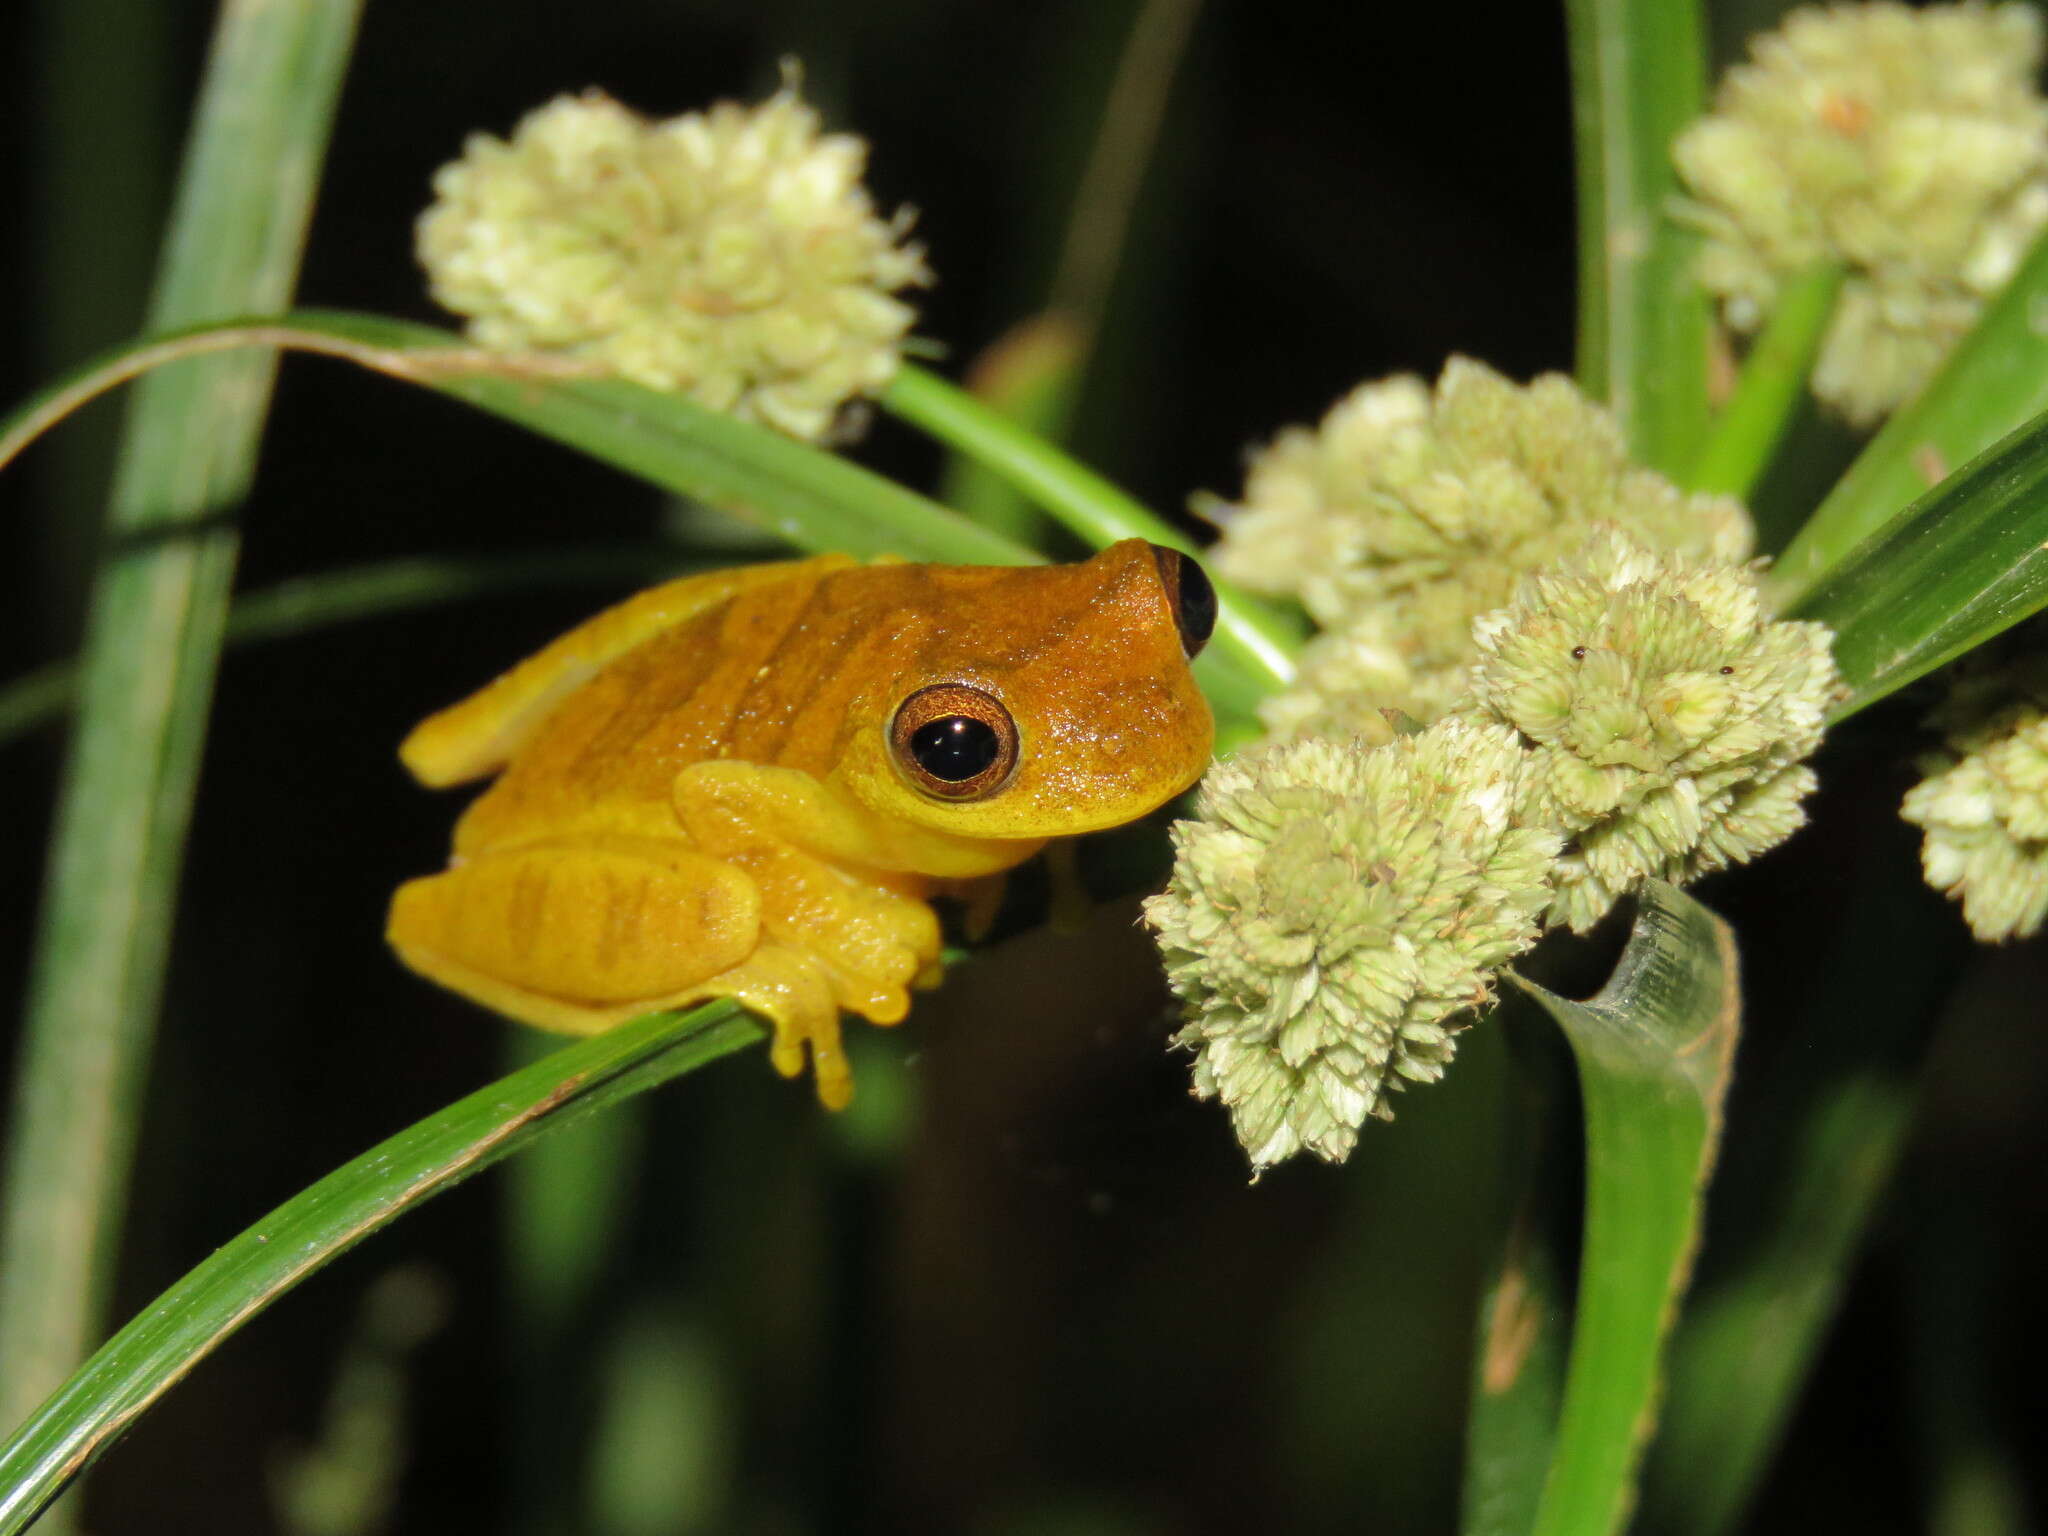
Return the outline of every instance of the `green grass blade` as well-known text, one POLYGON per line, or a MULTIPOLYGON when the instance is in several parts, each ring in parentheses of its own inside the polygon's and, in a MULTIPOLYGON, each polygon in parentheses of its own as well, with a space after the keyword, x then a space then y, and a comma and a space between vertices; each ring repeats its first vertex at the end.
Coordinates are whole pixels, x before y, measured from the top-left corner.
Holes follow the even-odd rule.
POLYGON ((0 423, 0 465, 82 403, 145 372, 192 356, 253 347, 310 351, 443 392, 684 496, 704 501, 778 540, 805 548, 965 563, 1024 564, 1043 558, 1034 551, 972 524, 925 498, 839 456, 693 404, 688 400, 545 357, 509 357, 479 351, 449 332, 374 315, 304 309, 284 316, 244 319, 163 332, 102 354, 33 396, 0 423))
POLYGON ((1851 556, 1863 540, 1918 498, 1952 468, 1973 459, 2048 406, 2048 335, 2041 330, 2038 316, 2048 293, 2048 237, 2044 237, 1920 396, 1892 415, 1781 556, 1772 575, 1785 598, 1795 597, 1851 556))
MULTIPOLYGON (((0 1282, 0 1422, 13 1422, 77 1364, 98 1332, 125 1189, 236 545, 216 514, 242 499, 252 473, 275 359, 257 355, 199 361, 154 377, 133 403, 110 510, 113 549, 96 582, 87 623, 79 724, 65 778, 36 950, 8 1152, 0 1282)), ((284 305, 289 299, 358 8, 356 0, 231 0, 221 11, 160 269, 151 322, 161 327, 284 305)))
POLYGON ((415 376, 421 382, 676 492, 711 504, 776 539, 807 549, 967 563, 1026 564, 1043 559, 1038 553, 959 517, 938 504, 842 457, 671 395, 623 380, 519 371, 519 362, 478 353, 450 334, 381 317, 303 310, 286 321, 315 333, 396 354, 457 350, 442 363, 428 362, 415 376))
MULTIPOLYGON (((289 580, 235 599, 226 618, 225 641, 229 646, 306 634, 337 624, 394 614, 475 597, 583 583, 595 585, 649 584, 707 567, 707 561, 685 557, 675 546, 651 543, 575 548, 509 556, 419 557, 377 563, 289 580)), ((75 662, 59 662, 24 675, 0 690, 0 745, 63 714, 73 703, 77 681, 75 662)))
POLYGON ((394 1219, 536 1139, 765 1038, 766 1029, 727 1000, 683 1014, 653 1014, 559 1050, 402 1131, 316 1183, 219 1248, 137 1315, 0 1447, 0 1536, 24 1531, 43 1508, 166 1391, 242 1325, 332 1259, 394 1219))
POLYGON ((1844 275, 1841 267, 1828 264, 1789 282, 1781 292, 1772 316, 1746 355, 1734 393, 1717 418, 1687 483, 1690 489, 1749 499, 1793 419, 1835 307, 1844 275))
POLYGON ((1582 387, 1614 408, 1636 458, 1679 480, 1692 468, 1707 426, 1708 301, 1691 274, 1698 238, 1667 216, 1679 188, 1670 153, 1675 136, 1701 112, 1704 93, 1704 32, 1698 0, 1567 0, 1578 196, 1579 302, 1578 377, 1582 387))
POLYGON ((1572 1348, 1556 1444, 1534 1529, 1536 1536, 1601 1536, 1620 1530, 1632 1503, 1635 1472, 1654 1417, 1661 1351, 1697 1245, 1703 1191, 1712 1164, 1738 1024, 1739 1004, 1733 936, 1716 917, 1677 890, 1655 881, 1643 893, 1634 933, 1613 978, 1593 1000, 1580 1004, 1522 983, 1563 1028, 1577 1059, 1586 1126, 1586 1215, 1572 1348))
MULTIPOLYGON (((964 563, 1023 564, 1042 556, 844 458, 625 380, 596 378, 548 359, 504 358, 478 352, 447 332, 372 315, 308 310, 271 320, 250 320, 152 337, 96 359, 30 399, 0 424, 0 465, 78 405, 144 371, 196 353, 254 346, 315 351, 448 394, 684 495, 717 507, 771 536, 802 548, 964 563)), ((1216 639, 1196 662, 1196 673, 1220 711, 1243 720, 1291 665, 1292 635, 1276 638, 1281 622, 1227 596, 1216 639)), ((1031 467, 1095 510, 1094 543, 1138 535, 1186 549, 1189 543, 1118 490, 1041 442, 1008 426, 950 386, 941 387, 969 405, 976 423, 995 421, 1013 450, 1021 443, 1031 467)))
POLYGON ((1835 655, 1852 694, 1832 716, 1838 721, 1895 691, 2048 605, 2048 414, 2035 419, 1936 487, 1870 538, 1797 601, 1790 614, 1827 623, 1835 630, 1835 655))
MULTIPOLYGON (((990 409, 1049 441, 1062 440, 1080 391, 1082 369, 1086 363, 1090 337, 1071 317, 1048 311, 1018 323, 981 353, 969 371, 966 388, 990 409)), ((1046 515, 1008 479, 966 453, 949 454, 938 499, 971 521, 1023 540, 1033 539, 1045 532, 1046 515)))

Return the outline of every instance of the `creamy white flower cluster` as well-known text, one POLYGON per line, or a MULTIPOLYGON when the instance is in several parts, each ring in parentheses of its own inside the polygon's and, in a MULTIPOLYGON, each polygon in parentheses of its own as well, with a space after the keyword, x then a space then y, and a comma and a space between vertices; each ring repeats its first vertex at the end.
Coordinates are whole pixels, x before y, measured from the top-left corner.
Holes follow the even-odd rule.
POLYGON ((1921 7, 1881 1, 1796 10, 1752 44, 1751 60, 1724 77, 1712 111, 1680 136, 1673 152, 1690 199, 1680 214, 1706 234, 1699 274, 1735 331, 1752 332, 1769 316, 1785 281, 1820 263, 1840 263, 1847 274, 1813 377, 1814 393, 1853 424, 1868 426, 1915 394, 2010 276, 2048 219, 2048 106, 2038 88, 2043 25, 2031 5, 1970 3, 1921 7))
POLYGON ((1993 941, 2034 935, 2048 916, 2048 657, 2036 656, 2007 666, 1962 676, 1932 722, 1943 732, 1944 747, 1921 759, 1924 780, 1906 795, 1901 814, 1924 831, 1922 859, 1927 882, 1962 902, 1964 919, 1978 939, 1993 941))
POLYGON ((1373 750, 1356 740, 1305 739, 1269 745, 1218 764, 1202 786, 1197 818, 1175 824, 1176 866, 1168 890, 1146 904, 1172 984, 1187 1006, 1179 1042, 1195 1051, 1195 1093, 1221 1099, 1256 1170, 1305 1149, 1334 1162, 1347 1156, 1367 1116, 1389 1117, 1386 1096, 1408 1083, 1436 1080, 1453 1054, 1456 1015, 1487 1000, 1494 971, 1535 940, 1559 838, 1515 820, 1527 760, 1510 729, 1447 719, 1373 750))
POLYGON ((862 181, 867 146, 855 136, 821 133, 818 114, 787 84, 758 107, 723 102, 704 112, 651 122, 597 91, 557 99, 524 118, 508 141, 477 133, 434 179, 436 201, 419 220, 417 248, 438 302, 468 318, 468 334, 484 348, 563 353, 804 439, 825 439, 848 400, 878 392, 893 377, 914 312, 895 294, 931 280, 920 249, 905 240, 908 218, 879 219, 862 181))
POLYGON ((1526 581, 1512 604, 1478 620, 1471 697, 1463 713, 1512 726, 1531 757, 1523 815, 1567 838, 1546 920, 1584 932, 1648 877, 1681 884, 1774 847, 1805 822, 1801 803, 1817 782, 1804 761, 1820 744, 1825 714, 1842 688, 1824 625, 1770 619, 1753 568, 1654 554, 1610 527, 1596 532, 1581 553, 1526 581))
POLYGON ((1177 823, 1173 882, 1147 909, 1187 1021, 1178 1040, 1196 1051, 1195 1092, 1222 1099, 1256 1169, 1304 1148, 1334 1161, 1347 1155, 1366 1116, 1389 1116, 1389 1091, 1440 1076, 1464 1013, 1488 999, 1493 974, 1553 923, 1586 930, 1650 876, 1681 882, 1760 853, 1796 831, 1815 777, 1804 763, 1841 688, 1824 626, 1769 619, 1755 568, 1651 551, 1612 525, 1596 525, 1581 551, 1522 581, 1509 604, 1478 619, 1465 700, 1433 725, 1383 741, 1312 736, 1277 742, 1218 765, 1206 782, 1194 820, 1177 823))
POLYGON ((1475 617, 1507 602, 1521 579, 1579 548, 1596 525, 1615 524, 1649 547, 1733 562, 1748 557, 1754 533, 1746 511, 1730 497, 1684 494, 1662 477, 1631 462, 1614 418, 1562 375, 1546 375, 1523 387, 1471 359, 1453 358, 1433 390, 1417 377, 1401 376, 1363 385, 1335 405, 1317 428, 1290 427, 1251 459, 1241 501, 1199 503, 1224 529, 1214 555, 1219 572, 1251 589, 1298 598, 1325 632, 1306 647, 1295 684, 1261 711, 1268 728, 1280 734, 1355 732, 1380 741, 1391 733, 1377 711, 1388 706, 1424 722, 1446 712, 1463 693, 1475 617))

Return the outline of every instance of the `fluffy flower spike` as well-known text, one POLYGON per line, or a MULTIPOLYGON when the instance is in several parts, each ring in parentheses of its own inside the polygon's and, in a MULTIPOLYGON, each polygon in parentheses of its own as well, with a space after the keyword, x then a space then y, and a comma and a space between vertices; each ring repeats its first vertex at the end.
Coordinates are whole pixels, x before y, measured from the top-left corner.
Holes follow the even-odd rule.
POLYGON ((2048 657, 2037 656, 2010 667, 1962 678, 1933 722, 1944 731, 1946 748, 1921 760, 1926 779, 1906 795, 1901 815, 1924 829, 1923 866, 1928 883, 1962 901, 1964 919, 1977 937, 1988 942, 2033 935, 2048 917, 2048 657))
POLYGON ((1341 728, 1356 712, 1358 687, 1422 720, 1443 713, 1461 692, 1473 618, 1508 601, 1520 579, 1580 547, 1596 523, 1616 523, 1650 548, 1737 562, 1749 555, 1753 529, 1741 505, 1726 497, 1687 495, 1653 472, 1632 465, 1613 417, 1558 374, 1519 387, 1478 362, 1454 357, 1433 391, 1412 375, 1366 384, 1337 403, 1316 429, 1289 428, 1250 460, 1243 500, 1238 506, 1205 505, 1224 527, 1215 555, 1218 570, 1251 589, 1298 597, 1328 633, 1304 656, 1302 680, 1264 713, 1275 730, 1341 728))
POLYGON ((508 142, 479 133, 433 178, 437 200, 418 221, 417 248, 439 303, 468 318, 468 334, 487 349, 560 351, 801 438, 823 439, 846 401, 881 390, 900 365, 900 344, 915 316, 896 291, 930 281, 921 250, 904 239, 908 218, 880 219, 861 182, 867 147, 855 136, 821 133, 818 114, 800 98, 792 72, 780 91, 756 107, 728 103, 663 121, 646 120, 599 92, 561 97, 525 117, 508 142))
POLYGON ((1530 823, 1552 827, 1568 838, 1548 919, 1584 932, 1649 875, 1681 883, 1753 856, 1787 838, 1805 820, 1800 803, 1816 782, 1802 761, 1820 742, 1824 712, 1841 687, 1824 625, 1768 620, 1752 569, 1651 553, 1616 529, 1602 529, 1579 555, 1526 582, 1511 605, 1477 621, 1472 700, 1459 713, 1512 726, 1530 753, 1523 814, 1530 823))
POLYGON ((1819 262, 1841 262, 1848 273, 1813 379, 1814 393, 1855 425, 1869 425, 1913 395, 2007 279, 2048 218, 2048 108, 2035 84, 2042 56, 2042 25, 2033 7, 2017 3, 1909 6, 1883 1, 1797 10, 1752 45, 1751 62, 1728 72, 1711 112, 1679 137, 1673 155, 1693 200, 1682 214, 1708 237, 1699 272, 1734 330, 1752 332, 1773 309, 1781 282, 1819 262))
POLYGON ((1458 1013, 1487 1001, 1493 971, 1534 942, 1557 837, 1516 823, 1525 755, 1510 730, 1452 718, 1368 751, 1362 742, 1309 739, 1269 746, 1219 763, 1203 784, 1198 819, 1175 824, 1176 863, 1171 883, 1145 907, 1188 1021, 1177 1040, 1195 1052, 1195 1092, 1222 1100, 1256 1171, 1304 1149, 1333 1162, 1345 1158, 1367 1116, 1391 1117, 1387 1096, 1407 1083, 1437 1079, 1453 1053, 1458 1013))

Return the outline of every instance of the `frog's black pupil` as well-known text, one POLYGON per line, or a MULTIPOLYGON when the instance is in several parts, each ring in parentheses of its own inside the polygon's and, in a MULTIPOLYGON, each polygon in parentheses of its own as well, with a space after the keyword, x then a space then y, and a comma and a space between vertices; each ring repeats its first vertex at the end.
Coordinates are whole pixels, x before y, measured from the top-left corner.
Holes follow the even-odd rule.
POLYGON ((973 778, 993 765, 1002 747, 996 731, 984 721, 966 714, 938 718, 917 728, 910 737, 910 749, 918 765, 934 778, 947 783, 960 783, 973 778))

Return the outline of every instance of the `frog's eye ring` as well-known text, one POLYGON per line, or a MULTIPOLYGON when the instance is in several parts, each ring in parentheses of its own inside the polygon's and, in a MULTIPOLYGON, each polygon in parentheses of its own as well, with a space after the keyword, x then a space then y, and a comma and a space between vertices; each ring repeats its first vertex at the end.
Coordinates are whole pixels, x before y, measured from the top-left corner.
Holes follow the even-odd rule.
POLYGON ((1201 566, 1194 559, 1174 550, 1153 544, 1152 552, 1173 613, 1185 656, 1191 661, 1201 651, 1213 631, 1218 611, 1216 592, 1201 566))
POLYGON ((890 746, 898 765, 916 788, 934 798, 957 802, 985 798, 1006 784, 1018 762, 1018 732, 1009 712, 998 699, 980 689, 962 684, 938 684, 919 689, 898 706, 890 728, 890 746))

